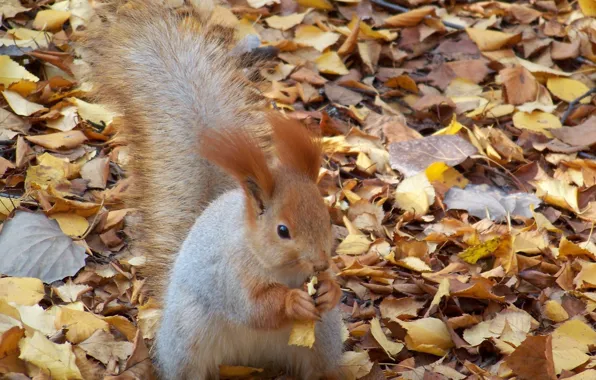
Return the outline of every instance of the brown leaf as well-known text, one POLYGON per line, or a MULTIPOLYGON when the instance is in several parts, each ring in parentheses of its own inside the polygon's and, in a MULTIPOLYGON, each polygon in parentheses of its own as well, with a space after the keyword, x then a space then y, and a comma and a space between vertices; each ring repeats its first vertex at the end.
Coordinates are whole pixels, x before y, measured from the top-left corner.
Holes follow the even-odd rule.
POLYGON ((332 102, 344 105, 355 105, 361 102, 363 98, 363 96, 355 92, 340 86, 333 84, 327 84, 324 85, 325 93, 329 99, 332 102))
POLYGON ((516 348, 514 352, 505 359, 506 363, 510 367, 520 380, 552 380, 556 379, 554 371, 554 367, 552 347, 552 337, 548 335, 546 336, 529 336, 516 348))
POLYGON ((574 127, 566 127, 555 129, 551 129, 551 133, 556 137, 566 143, 573 146, 588 146, 596 143, 596 116, 592 116, 581 124, 574 127))
POLYGON ((517 66, 512 68, 508 68, 501 70, 499 74, 503 83, 504 89, 503 95, 506 102, 515 105, 519 105, 530 102, 535 101, 538 95, 539 85, 534 76, 526 69, 522 66, 517 66))

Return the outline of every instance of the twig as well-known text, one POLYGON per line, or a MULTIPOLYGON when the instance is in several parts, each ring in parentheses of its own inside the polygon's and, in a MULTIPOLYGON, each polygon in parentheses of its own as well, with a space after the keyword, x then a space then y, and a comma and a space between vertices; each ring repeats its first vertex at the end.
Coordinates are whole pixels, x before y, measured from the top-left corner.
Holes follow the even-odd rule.
MULTIPOLYGON (((371 0, 371 2, 382 7, 401 13, 409 12, 410 10, 408 8, 394 4, 388 2, 384 0, 371 0)), ((450 22, 449 21, 441 20, 444 26, 454 29, 459 30, 465 30, 465 26, 450 22)), ((592 66, 596 66, 595 63, 583 57, 579 56, 574 59, 577 63, 584 64, 592 66)))
POLYGON ((594 87, 582 95, 575 99, 570 102, 567 109, 564 113, 561 118, 561 124, 563 124, 564 125, 568 117, 572 111, 575 106, 583 99, 595 93, 596 93, 596 87, 594 87))

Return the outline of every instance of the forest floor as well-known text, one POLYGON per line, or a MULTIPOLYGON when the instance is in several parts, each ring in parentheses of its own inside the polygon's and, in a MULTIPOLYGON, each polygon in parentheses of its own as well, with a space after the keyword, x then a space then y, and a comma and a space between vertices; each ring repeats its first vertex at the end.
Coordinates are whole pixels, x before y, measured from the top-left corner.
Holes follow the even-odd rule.
MULTIPOLYGON (((258 34, 262 44, 279 48, 277 56, 261 73, 260 91, 270 104, 322 134, 326 159, 318 181, 331 213, 338 242, 334 263, 344 293, 340 307, 344 317, 346 351, 341 365, 356 379, 574 379, 596 379, 596 148, 596 0, 546 0, 529 2, 404 0, 397 5, 379 0, 232 0, 215 11, 218 22, 237 29, 237 39, 258 34)), ((0 104, 0 272, 8 276, 0 279, 0 376, 12 379, 147 379, 152 375, 148 352, 161 311, 143 292, 144 279, 136 274, 147 258, 130 254, 128 225, 135 213, 122 203, 127 187, 128 150, 113 121, 119 116, 89 100, 89 86, 73 79, 73 72, 89 63, 81 60, 74 42, 96 18, 94 0, 0 0, 0 104)), ((261 377, 261 369, 223 367, 222 377, 261 377)), ((169 7, 183 2, 168 0, 169 7)))

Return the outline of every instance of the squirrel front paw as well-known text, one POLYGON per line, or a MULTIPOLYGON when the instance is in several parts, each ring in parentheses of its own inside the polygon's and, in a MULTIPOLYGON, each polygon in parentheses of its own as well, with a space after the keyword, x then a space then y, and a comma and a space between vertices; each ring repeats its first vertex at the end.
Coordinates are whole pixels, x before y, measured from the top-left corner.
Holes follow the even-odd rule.
POLYGON ((317 310, 321 313, 325 312, 330 310, 337 305, 341 297, 342 292, 340 287, 335 280, 331 279, 326 279, 318 283, 319 285, 317 291, 315 295, 315 303, 317 310))
POLYGON ((320 314, 312 297, 305 291, 298 289, 290 289, 286 296, 285 303, 287 317, 291 320, 320 320, 320 314))

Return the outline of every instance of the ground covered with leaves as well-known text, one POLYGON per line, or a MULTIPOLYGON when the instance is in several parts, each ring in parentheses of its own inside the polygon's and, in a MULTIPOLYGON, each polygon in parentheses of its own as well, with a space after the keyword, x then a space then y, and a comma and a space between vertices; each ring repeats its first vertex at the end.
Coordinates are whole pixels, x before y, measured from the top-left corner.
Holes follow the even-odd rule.
MULTIPOLYGON (((596 1, 541 0, 527 2, 404 0, 397 4, 376 0, 231 0, 216 10, 221 23, 236 28, 238 41, 251 34, 259 36, 262 45, 279 48, 276 60, 262 71, 261 93, 277 108, 322 133, 326 157, 319 184, 331 212, 338 243, 334 263, 344 294, 340 307, 344 315, 346 352, 342 364, 354 379, 596 379, 596 233, 596 98, 593 91, 596 79, 596 1)), ((113 121, 118 116, 88 100, 89 86, 73 79, 73 71, 86 65, 72 43, 95 18, 96 0, 0 0, 0 187, 0 273, 7 276, 0 279, 0 376, 12 379, 147 379, 152 375, 148 354, 160 310, 142 292, 145 280, 135 273, 147 258, 130 254, 127 230, 135 211, 125 208, 127 148, 113 121)), ((260 369, 222 368, 222 376, 259 376, 260 369)), ((167 0, 168 6, 179 6, 182 1, 167 0)))

